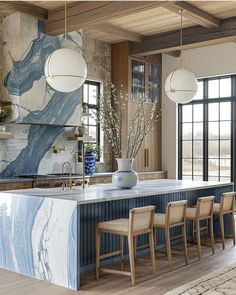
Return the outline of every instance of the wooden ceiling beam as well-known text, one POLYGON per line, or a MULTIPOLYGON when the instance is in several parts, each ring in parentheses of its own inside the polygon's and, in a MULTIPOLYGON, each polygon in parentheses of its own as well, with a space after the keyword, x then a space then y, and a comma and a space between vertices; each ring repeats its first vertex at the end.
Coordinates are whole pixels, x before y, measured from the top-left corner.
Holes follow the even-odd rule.
POLYGON ((164 4, 163 4, 165 8, 175 13, 180 14, 181 12, 181 8, 183 11, 183 15, 195 22, 195 23, 207 28, 218 27, 220 26, 220 19, 192 5, 185 1, 177 1, 171 2, 173 1, 169 1, 164 4))
POLYGON ((165 52, 165 54, 166 54, 173 57, 180 57, 181 51, 179 50, 174 50, 176 51, 165 52))
MULTIPOLYGON (((231 18, 223 19, 220 27, 207 29, 200 26, 197 26, 183 29, 183 49, 196 48, 196 47, 205 46, 227 42, 232 41, 236 39, 236 16, 231 18)), ((160 53, 164 53, 173 51, 180 50, 179 30, 168 32, 150 36, 146 37, 142 43, 129 42, 129 54, 138 56, 139 55, 150 55, 160 53)))
POLYGON ((0 8, 2 9, 6 9, 15 12, 20 12, 28 14, 36 17, 43 20, 47 20, 48 16, 48 10, 23 1, 0 1, 0 8))
POLYGON ((102 23, 104 24, 99 24, 95 26, 90 27, 94 30, 108 34, 108 35, 115 36, 122 39, 139 43, 143 41, 144 37, 143 35, 128 31, 120 28, 116 26, 112 25, 108 23, 102 23))
MULTIPOLYGON (((162 6, 165 1, 160 1, 94 1, 76 2, 72 3, 67 6, 67 23, 68 31, 72 31, 80 28, 84 28, 90 26, 96 26, 118 17, 126 16, 131 14, 140 12, 162 6)), ((60 8, 62 9, 57 9, 49 11, 48 21, 45 24, 45 33, 53 35, 63 34, 64 30, 64 7, 60 8)))

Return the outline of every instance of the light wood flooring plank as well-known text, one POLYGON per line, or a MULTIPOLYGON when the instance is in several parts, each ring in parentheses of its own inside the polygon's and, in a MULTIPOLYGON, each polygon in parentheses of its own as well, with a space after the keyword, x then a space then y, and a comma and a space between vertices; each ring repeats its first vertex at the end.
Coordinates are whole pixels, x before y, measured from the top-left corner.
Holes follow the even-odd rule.
MULTIPOLYGON (((185 266, 184 254, 181 246, 174 247, 173 256, 173 268, 172 272, 169 271, 167 257, 163 254, 157 252, 157 277, 153 278, 151 261, 150 260, 150 254, 143 257, 138 257, 136 262, 137 268, 136 275, 137 273, 136 286, 132 287, 131 282, 129 277, 110 274, 101 274, 101 279, 96 282, 94 273, 83 275, 81 291, 77 292, 23 276, 15 273, 0 269, 0 295, 11 295, 86 295, 122 295, 126 294, 133 295, 142 295, 145 293, 151 295, 162 295, 166 292, 178 286, 193 280, 236 261, 236 247, 232 247, 232 240, 226 239, 226 249, 222 250, 222 244, 216 244, 216 254, 212 256, 210 247, 202 246, 202 259, 198 262, 196 245, 192 246, 188 244, 189 258, 189 265, 185 266)), ((125 269, 128 269, 128 260, 125 264, 125 269)))

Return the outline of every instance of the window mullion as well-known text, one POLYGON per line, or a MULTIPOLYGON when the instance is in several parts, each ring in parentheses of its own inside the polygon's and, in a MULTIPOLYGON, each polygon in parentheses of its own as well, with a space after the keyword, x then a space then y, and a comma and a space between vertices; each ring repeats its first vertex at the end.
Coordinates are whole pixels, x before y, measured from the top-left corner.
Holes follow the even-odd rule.
POLYGON ((203 180, 207 181, 208 179, 208 99, 207 101, 208 95, 208 81, 206 78, 203 83, 203 106, 203 147, 203 180))
POLYGON ((182 146, 183 142, 182 133, 182 106, 180 103, 178 106, 178 179, 182 179, 182 162, 183 164, 182 155, 182 146))
MULTIPOLYGON (((236 159, 236 155, 235 151, 236 147, 236 125, 235 127, 236 121, 236 104, 235 100, 232 100, 231 105, 231 181, 234 182, 234 189, 235 191, 236 183, 236 162, 235 164, 236 159)), ((232 89, 232 96, 235 97, 236 95, 236 75, 232 76, 232 81, 231 85, 232 89)))

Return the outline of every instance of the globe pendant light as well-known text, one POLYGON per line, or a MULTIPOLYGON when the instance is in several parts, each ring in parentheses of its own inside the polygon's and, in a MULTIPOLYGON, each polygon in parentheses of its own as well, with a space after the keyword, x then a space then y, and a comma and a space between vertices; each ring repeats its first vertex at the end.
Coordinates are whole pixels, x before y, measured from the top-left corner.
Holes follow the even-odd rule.
MULTIPOLYGON (((75 51, 68 48, 62 48, 57 50, 56 50, 49 55, 45 63, 44 70, 45 77, 47 82, 53 89, 57 91, 66 93, 74 91, 83 85, 85 81, 87 74, 87 65, 82 55, 75 51)), ((66 2, 65 4, 65 47, 67 46, 67 34, 66 11, 66 2)))
POLYGON ((170 73, 167 78, 165 84, 165 91, 167 95, 173 102, 178 103, 186 103, 191 101, 197 92, 198 84, 197 85, 197 80, 194 74, 191 72, 182 68, 182 17, 183 11, 181 8, 181 20, 180 41, 180 68, 170 73))

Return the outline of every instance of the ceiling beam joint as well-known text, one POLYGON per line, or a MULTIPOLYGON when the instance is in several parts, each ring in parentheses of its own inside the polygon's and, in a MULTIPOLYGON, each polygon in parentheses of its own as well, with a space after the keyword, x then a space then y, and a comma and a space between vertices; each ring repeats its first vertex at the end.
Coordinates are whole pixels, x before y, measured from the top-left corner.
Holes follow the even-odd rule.
POLYGON ((177 1, 171 2, 173 1, 168 1, 163 4, 164 7, 169 10, 175 13, 180 14, 182 9, 183 11, 183 15, 196 23, 204 27, 209 28, 215 27, 219 27, 221 23, 221 20, 214 16, 204 11, 185 1, 177 1))

